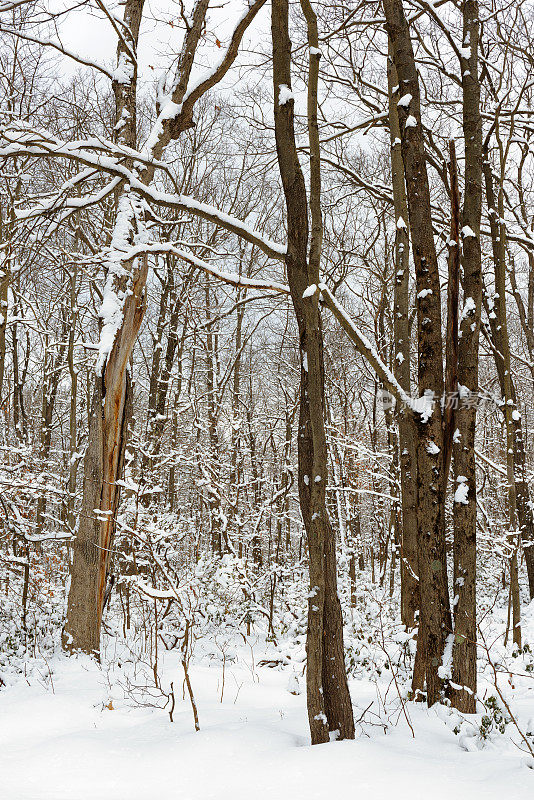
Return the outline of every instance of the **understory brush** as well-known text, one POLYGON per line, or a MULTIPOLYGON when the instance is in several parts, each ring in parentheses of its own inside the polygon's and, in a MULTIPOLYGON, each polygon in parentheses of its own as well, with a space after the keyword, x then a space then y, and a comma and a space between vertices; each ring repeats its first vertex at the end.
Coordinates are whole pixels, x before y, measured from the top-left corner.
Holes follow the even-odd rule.
MULTIPOLYGON (((177 567, 167 551, 151 549, 151 569, 119 576, 105 614, 103 643, 99 668, 107 680, 110 707, 122 704, 160 709, 172 720, 177 703, 185 699, 190 704, 193 727, 202 727, 202 709, 197 703, 195 690, 200 678, 197 668, 204 666, 217 671, 217 695, 221 703, 239 694, 242 679, 235 678, 235 671, 244 669, 253 683, 261 682, 261 670, 268 668, 287 674, 287 691, 295 695, 304 693, 305 681, 308 592, 305 565, 289 568, 280 565, 263 574, 232 553, 218 559, 204 556, 192 565, 177 567)), ((407 726, 417 739, 422 704, 411 702, 410 686, 418 630, 406 631, 400 622, 398 596, 373 582, 367 572, 361 572, 355 592, 346 581, 340 581, 339 592, 345 616, 344 637, 346 663, 354 705, 357 735, 370 736, 378 730, 389 734, 399 725, 407 726)), ((479 627, 479 667, 476 715, 459 714, 446 697, 426 713, 440 719, 456 738, 459 746, 466 751, 486 749, 522 751, 531 764, 534 736, 534 602, 524 608, 522 621, 524 642, 521 649, 505 639, 507 616, 506 597, 489 595, 481 604, 479 627)), ((19 592, 13 591, 13 583, 23 578, 13 578, 10 593, 0 605, 0 690, 21 678, 36 679, 53 690, 54 672, 53 656, 59 650, 64 604, 64 589, 49 576, 47 585, 29 595, 23 623, 19 592)))

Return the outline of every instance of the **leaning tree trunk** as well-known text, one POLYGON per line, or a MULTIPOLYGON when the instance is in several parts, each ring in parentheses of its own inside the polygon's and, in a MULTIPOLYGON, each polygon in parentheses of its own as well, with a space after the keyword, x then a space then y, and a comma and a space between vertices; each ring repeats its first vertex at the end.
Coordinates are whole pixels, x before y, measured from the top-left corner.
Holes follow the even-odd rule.
MULTIPOLYGON (((104 592, 112 545, 114 523, 118 500, 118 481, 122 467, 129 417, 129 406, 127 368, 144 312, 144 297, 147 274, 147 257, 124 261, 124 249, 146 242, 145 207, 136 191, 126 181, 119 191, 117 217, 111 242, 104 301, 101 314, 104 318, 93 411, 90 420, 89 440, 84 463, 84 491, 79 528, 74 544, 67 618, 63 639, 66 647, 91 653, 98 652, 104 592)), ((236 58, 242 36, 266 0, 253 0, 237 24, 224 58, 208 77, 187 94, 187 90, 197 48, 204 31, 209 0, 196 0, 187 27, 167 105, 158 118, 148 139, 151 144, 146 165, 139 172, 139 182, 148 186, 153 182, 156 166, 168 144, 191 127, 195 103, 222 79, 236 58)), ((136 54, 144 0, 126 0, 118 48, 118 69, 113 84, 116 103, 117 123, 115 127, 118 144, 132 150, 136 145, 137 64, 136 54)), ((132 159, 126 156, 123 162, 128 169, 132 167, 132 159)))
MULTIPOLYGON (((398 110, 401 133, 401 145, 406 184, 411 239, 416 274, 418 361, 418 383, 421 407, 415 418, 417 437, 417 487, 419 568, 421 609, 418 648, 426 677, 427 699, 430 706, 439 699, 442 686, 439 669, 443 659, 446 632, 451 628, 446 562, 444 504, 445 493, 441 401, 443 394, 443 347, 441 327, 441 297, 438 264, 433 232, 428 178, 420 106, 420 89, 408 22, 405 16, 402 0, 384 0, 384 7, 393 60, 401 87, 398 110)), ((421 690, 421 669, 414 690, 421 690)))
POLYGON ((335 539, 326 508, 327 453, 325 423, 323 341, 319 307, 319 267, 322 229, 320 209, 320 167, 317 122, 317 85, 320 55, 315 15, 309 3, 304 0, 302 7, 307 20, 310 57, 308 112, 311 158, 311 192, 312 232, 310 254, 308 261, 308 208, 306 188, 296 149, 294 129, 294 101, 291 92, 291 44, 289 36, 288 0, 274 0, 272 7, 274 106, 276 146, 287 211, 288 244, 286 266, 293 304, 298 325, 301 357, 300 408, 298 431, 298 478, 300 505, 308 540, 310 580, 307 650, 307 702, 312 743, 328 742, 331 734, 341 738, 354 738, 354 722, 344 663, 342 617, 337 590, 335 539))
MULTIPOLYGON (((67 616, 63 637, 64 646, 70 650, 80 650, 92 654, 99 654, 101 621, 119 492, 117 482, 121 475, 131 404, 127 368, 144 312, 144 292, 147 274, 147 258, 122 265, 119 253, 126 237, 131 240, 142 223, 142 211, 126 184, 119 195, 117 220, 112 238, 106 290, 115 300, 122 291, 125 295, 121 320, 104 319, 104 326, 117 327, 110 350, 102 355, 99 367, 101 374, 96 377, 92 411, 89 420, 89 436, 84 462, 84 480, 82 504, 78 529, 74 542, 67 616)), ((137 71, 136 52, 144 0, 127 0, 124 12, 125 29, 128 33, 128 41, 120 37, 117 55, 118 64, 129 66, 128 79, 114 79, 113 86, 116 101, 117 137, 119 144, 132 148, 136 146, 136 95, 137 71)))

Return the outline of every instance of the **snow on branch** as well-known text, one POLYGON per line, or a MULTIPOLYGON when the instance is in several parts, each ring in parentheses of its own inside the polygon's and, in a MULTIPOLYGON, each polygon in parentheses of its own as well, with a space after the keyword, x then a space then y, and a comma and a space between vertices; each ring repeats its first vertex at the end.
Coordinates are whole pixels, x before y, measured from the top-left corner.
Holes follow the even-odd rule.
POLYGON ((364 334, 359 330, 350 316, 324 283, 320 283, 319 287, 325 304, 333 314, 363 357, 368 361, 387 390, 401 403, 415 412, 418 410, 414 401, 402 388, 391 371, 383 362, 374 347, 364 334))
POLYGON ((220 270, 203 260, 170 242, 163 243, 143 244, 130 248, 122 253, 121 260, 127 262, 142 255, 155 254, 172 254, 223 282, 231 285, 270 291, 289 295, 289 286, 275 281, 256 280, 220 270))
MULTIPOLYGON (((112 81, 114 74, 100 64, 82 55, 69 50, 60 43, 41 39, 23 32, 18 28, 13 28, 0 26, 0 33, 7 35, 13 36, 40 46, 53 49, 80 64, 94 69, 103 74, 112 81)), ((0 6, 0 13, 5 9, 0 6)))
MULTIPOLYGON (((146 157, 142 154, 127 148, 114 149, 118 157, 113 157, 100 152, 103 143, 97 139, 92 139, 74 142, 64 142, 45 132, 37 131, 24 126, 20 128, 6 128, 1 135, 8 144, 0 150, 0 158, 28 155, 38 157, 68 158, 95 170, 119 177, 129 184, 132 189, 149 203, 190 213, 197 217, 217 225, 239 236, 257 247, 269 257, 275 260, 284 260, 286 247, 264 236, 234 216, 225 213, 213 206, 199 202, 185 195, 158 191, 153 185, 147 185, 140 180, 135 171, 121 162, 118 153, 123 153, 142 163, 147 163, 146 157), (96 146, 100 151, 93 151, 96 146)), ((54 201, 41 209, 39 206, 22 214, 25 218, 51 212, 55 207, 68 208, 83 208, 83 197, 74 199, 64 200, 61 205, 54 201)), ((153 161, 154 166, 165 166, 153 161)), ((60 192, 66 188, 66 183, 60 192)))
MULTIPOLYGON (((237 22, 226 51, 222 54, 217 63, 190 84, 189 77, 200 32, 208 3, 198 0, 193 13, 193 22, 187 34, 179 61, 179 68, 167 101, 162 106, 155 124, 144 147, 146 153, 159 158, 170 141, 178 137, 181 131, 191 127, 193 110, 196 103, 206 92, 221 81, 236 59, 243 36, 258 12, 265 4, 267 0, 247 0, 246 6, 237 22), (195 24, 195 15, 198 11, 200 24, 195 24), (187 86, 183 83, 185 77, 187 81, 187 86)), ((144 174, 143 180, 148 183, 144 174)))
POLYGON ((141 244, 146 236, 142 205, 138 197, 130 191, 124 191, 119 200, 116 220, 110 246, 106 278, 99 315, 102 322, 96 367, 97 374, 102 374, 124 317, 124 300, 132 291, 132 276, 125 266, 125 262, 130 262, 134 259, 124 259, 122 254, 130 248, 130 241, 141 244), (121 279, 128 279, 127 287, 121 287, 121 279))
MULTIPOLYGON (((100 203, 116 190, 121 180, 120 178, 114 178, 102 188, 96 192, 78 197, 64 197, 63 194, 67 187, 65 185, 56 193, 55 197, 45 202, 43 202, 27 210, 16 210, 16 219, 20 222, 26 221, 43 216, 48 216, 52 213, 57 212, 61 212, 61 219, 66 219, 73 212, 83 210, 100 203)), ((86 173, 91 172, 91 177, 94 176, 94 171, 87 170, 86 173)), ((71 182, 71 189, 74 182, 71 182)))

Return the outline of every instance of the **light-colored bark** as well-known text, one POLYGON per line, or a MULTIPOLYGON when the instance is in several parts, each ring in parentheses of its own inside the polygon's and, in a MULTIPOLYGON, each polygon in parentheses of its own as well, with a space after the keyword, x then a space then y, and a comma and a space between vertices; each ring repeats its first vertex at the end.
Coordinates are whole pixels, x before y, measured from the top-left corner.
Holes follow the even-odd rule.
MULTIPOLYGON (((121 185, 117 207, 117 216, 111 241, 105 292, 108 306, 117 308, 111 315, 106 309, 90 427, 88 445, 84 463, 84 494, 77 537, 74 543, 67 617, 63 639, 64 645, 71 650, 80 649, 89 653, 98 653, 105 587, 112 549, 115 519, 119 498, 117 481, 121 474, 130 414, 128 366, 144 313, 148 260, 145 254, 125 262, 122 256, 125 246, 134 246, 145 241, 144 212, 140 197, 142 186, 151 185, 156 167, 149 163, 140 173, 139 189, 135 190, 126 182, 121 185)), ((160 159, 167 145, 191 126, 195 102, 224 76, 235 59, 243 34, 266 0, 255 0, 237 24, 225 55, 217 68, 188 95, 187 90, 197 47, 202 36, 209 0, 197 0, 185 36, 170 97, 173 113, 159 108, 159 116, 145 149, 150 160, 160 159)), ((119 145, 136 149, 137 67, 137 45, 145 0, 125 0, 123 25, 117 52, 117 69, 113 83, 116 105, 116 138, 119 145)), ((127 157, 124 164, 131 168, 131 159, 127 157)))

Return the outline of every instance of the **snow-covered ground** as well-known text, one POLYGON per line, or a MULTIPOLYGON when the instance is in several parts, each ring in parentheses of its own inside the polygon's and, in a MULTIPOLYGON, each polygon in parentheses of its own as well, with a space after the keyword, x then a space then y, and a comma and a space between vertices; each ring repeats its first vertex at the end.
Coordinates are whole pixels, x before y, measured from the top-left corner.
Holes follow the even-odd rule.
POLYGON ((258 665, 267 652, 264 641, 253 636, 235 646, 201 650, 191 667, 191 679, 199 712, 200 732, 195 732, 189 698, 182 699, 183 672, 176 653, 159 653, 159 667, 167 689, 172 679, 177 699, 172 722, 154 685, 150 665, 141 668, 110 640, 102 668, 86 658, 69 658, 59 655, 35 665, 27 677, 20 677, 0 692, 0 800, 241 800, 309 799, 330 797, 424 800, 446 798, 533 800, 534 792, 534 769, 527 768, 525 756, 512 744, 498 748, 491 743, 470 753, 446 723, 446 709, 428 710, 419 704, 407 703, 407 712, 416 737, 411 733, 390 680, 380 685, 364 679, 350 682, 356 718, 362 717, 355 740, 310 747, 304 691, 302 676, 291 667, 273 668, 258 665))

